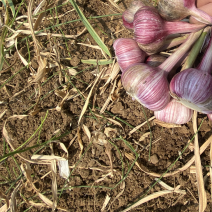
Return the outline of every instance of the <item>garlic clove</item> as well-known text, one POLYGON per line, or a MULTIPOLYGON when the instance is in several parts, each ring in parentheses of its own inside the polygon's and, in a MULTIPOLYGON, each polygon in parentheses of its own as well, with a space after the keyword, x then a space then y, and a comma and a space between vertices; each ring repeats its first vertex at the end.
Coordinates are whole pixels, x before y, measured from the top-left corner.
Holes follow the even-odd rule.
POLYGON ((187 107, 200 112, 205 113, 207 114, 212 113, 212 76, 206 72, 201 71, 193 68, 189 68, 179 73, 174 76, 170 83, 170 91, 174 94, 173 97, 175 98, 181 103, 187 107))
POLYGON ((133 64, 143 62, 145 61, 146 53, 141 50, 135 40, 128 38, 119 38, 114 42, 113 47, 114 48, 118 63, 122 72, 128 67, 133 64))
POLYGON ((134 15, 137 11, 139 9, 144 6, 145 6, 142 1, 138 0, 134 0, 126 11, 122 14, 122 18, 124 26, 129 29, 133 29, 133 25, 134 15))
POLYGON ((150 66, 143 63, 139 63, 141 64, 135 64, 130 66, 126 71, 122 73, 122 84, 125 89, 129 95, 130 95, 140 103, 149 109, 154 111, 163 109, 168 103, 170 101, 169 88, 168 82, 166 78, 166 73, 156 68, 150 66))
POLYGON ((190 109, 186 107, 177 101, 178 100, 172 99, 163 110, 157 111, 154 112, 155 118, 159 120, 167 123, 178 124, 184 124, 191 120, 193 114, 193 110, 190 109))

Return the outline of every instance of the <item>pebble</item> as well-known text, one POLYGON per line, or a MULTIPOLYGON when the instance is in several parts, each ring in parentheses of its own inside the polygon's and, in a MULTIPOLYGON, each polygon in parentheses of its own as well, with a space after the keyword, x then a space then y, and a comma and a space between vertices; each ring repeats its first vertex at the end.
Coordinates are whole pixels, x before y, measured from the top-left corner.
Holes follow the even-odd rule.
POLYGON ((157 155, 155 154, 151 156, 150 159, 151 163, 155 164, 158 163, 159 160, 157 155))

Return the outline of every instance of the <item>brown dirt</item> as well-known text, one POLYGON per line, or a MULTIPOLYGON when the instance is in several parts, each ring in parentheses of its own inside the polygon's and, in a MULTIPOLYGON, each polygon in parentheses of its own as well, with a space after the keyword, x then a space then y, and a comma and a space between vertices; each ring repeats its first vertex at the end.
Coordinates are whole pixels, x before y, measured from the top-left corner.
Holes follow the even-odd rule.
MULTIPOLYGON (((95 182, 110 171, 110 162, 104 146, 96 144, 89 147, 89 141, 82 129, 80 132, 85 151, 88 148, 79 163, 80 148, 77 140, 70 146, 68 159, 70 167, 77 163, 77 167, 73 172, 68 183, 73 189, 65 189, 60 197, 58 205, 71 211, 100 211, 107 195, 111 197, 109 205, 121 190, 119 185, 113 189, 108 189, 113 187, 120 181, 122 172, 122 164, 120 155, 116 148, 111 145, 112 159, 115 171, 113 177, 106 177, 103 181, 95 182), (93 167, 97 167, 107 172, 91 169, 93 167)), ((6 127, 16 149, 22 144, 34 133, 49 109, 47 118, 38 137, 38 133, 24 148, 44 142, 52 138, 55 131, 60 129, 60 135, 67 131, 67 135, 59 139, 67 147, 77 133, 78 119, 85 101, 79 96, 65 103, 61 112, 53 110, 60 102, 61 98, 57 96, 51 91, 59 86, 58 75, 52 75, 58 72, 58 69, 54 68, 49 72, 47 77, 54 76, 42 88, 41 97, 45 97, 39 104, 41 111, 34 116, 30 115, 21 120, 16 118, 8 121, 6 127)), ((179 128, 167 129, 150 122, 153 141, 159 138, 161 139, 152 146, 151 155, 157 158, 152 163, 148 161, 148 149, 143 150, 142 145, 147 146, 151 140, 147 138, 138 145, 136 143, 143 133, 149 132, 149 125, 144 125, 139 131, 125 138, 140 155, 138 159, 139 164, 148 171, 162 174, 176 159, 194 133, 191 122, 179 128)), ((108 126, 118 130, 116 134, 111 133, 110 139, 118 148, 123 158, 124 174, 126 174, 129 167, 132 163, 123 154, 132 153, 128 146, 122 140, 113 138, 127 135, 132 128, 128 125, 137 126, 146 120, 141 105, 130 98, 122 88, 120 92, 120 97, 103 116, 110 118, 116 117, 124 129, 103 118, 95 118, 94 113, 99 114, 99 110, 105 102, 112 88, 111 84, 102 96, 97 89, 96 111, 87 110, 81 122, 88 127, 90 131, 102 131, 108 126)), ((172 194, 161 197, 143 204, 132 211, 192 211, 198 211, 198 206, 196 199, 198 200, 198 194, 195 174, 191 174, 189 169, 171 177, 161 179, 173 188, 181 184, 181 189, 186 190, 186 195, 181 198, 179 194, 172 194)), ((72 57, 71 61, 65 60, 61 63, 68 66, 77 66, 76 71, 83 71, 72 82, 82 93, 96 77, 90 72, 97 68, 85 65, 80 62, 81 59, 102 58, 100 51, 76 44, 80 42, 96 45, 91 36, 87 32, 75 40, 71 39, 66 40, 69 50, 68 52, 65 45, 65 39, 56 39, 60 53, 60 57, 72 57)), ((125 180, 125 189, 123 193, 110 207, 110 211, 121 211, 141 197, 150 187, 155 182, 153 178, 139 170, 138 166, 134 166, 125 180)), ((90 22, 112 52, 112 46, 113 38, 132 37, 131 33, 122 27, 120 16, 90 20, 90 22), (120 28, 124 30, 114 35, 120 28)), ((3 124, 10 116, 15 115, 29 114, 29 108, 35 104, 37 99, 34 95, 36 85, 31 85, 27 90, 12 101, 1 105, 0 114, 6 109, 6 113, 1 120, 0 127, 3 130, 3 124)), ((16 179, 21 173, 11 156, 1 163, 0 175, 1 187, 0 192, 5 193, 13 182, 17 185, 16 179), (8 183, 4 183, 4 177, 9 178, 8 183), (17 173, 16 177, 13 170, 17 173)), ((119 12, 106 1, 89 0, 91 1, 79 0, 78 4, 86 17, 116 13, 119 12)), ((33 181, 40 192, 44 192, 47 197, 52 199, 51 188, 51 174, 41 179, 51 168, 46 165, 32 165, 33 181)), ((28 85, 28 79, 30 75, 30 70, 25 68, 6 85, 12 95, 18 92, 28 85)), ((84 28, 82 22, 75 22, 55 28, 51 32, 68 34, 75 35, 84 28)), ((10 52, 15 55, 8 61, 12 64, 16 56, 18 60, 12 70, 1 75, 0 79, 2 83, 22 68, 23 66, 14 49, 10 52)), ((212 123, 205 119, 199 133, 199 141, 202 145, 211 134, 212 123)), ((182 167, 194 154, 188 147, 182 157, 176 163, 172 170, 182 167)), ((201 155, 204 177, 208 172, 210 163, 209 148, 201 155)), ((30 207, 30 203, 24 202, 19 193, 17 200, 19 205, 17 211, 24 211, 30 207)), ((74 11, 59 19, 59 24, 79 18, 74 11)), ((21 192, 27 200, 36 194, 28 187, 22 186, 21 192)), ((43 49, 50 47, 47 36, 37 38, 43 49)), ((19 43, 18 48, 23 56, 27 59, 28 55, 26 43, 19 43)), ((74 8, 69 4, 58 9, 58 16, 74 8)), ((33 68, 38 69, 33 46, 30 47, 33 68)), ((0 146, 0 154, 9 153, 3 137, 0 146)), ((57 174, 57 186, 60 191, 66 181, 57 174)), ((8 96, 3 87, 0 91, 0 101, 8 101, 8 96)), ((56 143, 53 147, 55 155, 62 156, 64 153, 56 143)), ((38 148, 21 153, 24 157, 30 159, 32 155, 38 148)), ((38 154, 50 155, 52 150, 47 146, 41 150, 38 154)), ((46 20, 40 28, 42 29, 56 23, 56 18, 52 22, 46 20)), ((157 183, 148 194, 165 189, 157 183)), ((210 203, 210 183, 208 178, 206 185, 207 198, 210 203)), ((40 208, 32 207, 28 211, 52 211, 44 207, 40 208)), ((153 112, 144 109, 147 118, 153 117, 153 112)), ((26 6, 22 6, 19 15, 27 14, 26 6)), ((129 1, 121 1, 120 7, 125 9, 129 1)), ((201 114, 198 118, 198 124, 206 116, 201 114)), ((15 155, 18 164, 25 162, 15 155)), ((33 201, 41 202, 38 197, 33 197, 33 201)), ((102 80, 98 86, 102 87, 106 81, 102 80)), ((14 189, 10 189, 7 194, 9 197, 14 189)), ((20 1, 13 1, 17 8, 20 1)), ((210 211, 209 203, 205 211, 210 211)), ((25 182, 24 176, 20 179, 25 182)), ((36 7, 40 1, 36 1, 36 7)), ((1 205, 6 204, 2 200, 1 205)), ((87 96, 89 91, 83 95, 87 96)))

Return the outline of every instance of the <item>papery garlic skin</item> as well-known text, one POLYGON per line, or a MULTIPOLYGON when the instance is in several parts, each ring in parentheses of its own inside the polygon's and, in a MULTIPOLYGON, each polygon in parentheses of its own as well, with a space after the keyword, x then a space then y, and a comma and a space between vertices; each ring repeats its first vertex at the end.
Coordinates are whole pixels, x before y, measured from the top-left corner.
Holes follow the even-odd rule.
POLYGON ((122 72, 128 67, 133 64, 138 63, 144 62, 146 57, 146 53, 141 50, 138 45, 136 41, 132 39, 128 38, 119 38, 114 42, 113 47, 114 48, 118 63, 122 72))
POLYGON ((144 6, 145 6, 142 1, 138 0, 134 0, 126 11, 124 11, 123 15, 122 13, 122 18, 124 26, 129 29, 133 29, 133 25, 134 15, 138 10, 139 9, 144 6))
POLYGON ((212 23, 212 17, 210 16, 206 13, 201 10, 197 9, 195 5, 195 0, 159 0, 158 3, 158 9, 159 13, 165 20, 170 21, 177 21, 181 20, 190 15, 191 15, 197 20, 203 23, 209 24, 207 23, 212 23))
POLYGON ((147 65, 142 63, 143 64, 135 64, 129 67, 128 68, 123 74, 122 72, 122 84, 125 89, 129 95, 130 95, 139 102, 143 105, 149 109, 154 111, 158 110, 162 110, 167 105, 170 100, 169 87, 167 79, 166 80, 167 76, 166 72, 160 71, 147 65))
POLYGON ((212 113, 212 77, 209 73, 199 70, 192 68, 184 70, 184 71, 179 73, 174 76, 170 83, 170 90, 174 97, 187 107, 191 108, 192 109, 203 113, 208 114, 212 113))
POLYGON ((194 111, 186 107, 177 101, 178 100, 172 99, 164 109, 159 111, 155 111, 154 114, 156 118, 157 119, 163 122, 175 124, 184 124, 190 121, 192 117, 194 111))

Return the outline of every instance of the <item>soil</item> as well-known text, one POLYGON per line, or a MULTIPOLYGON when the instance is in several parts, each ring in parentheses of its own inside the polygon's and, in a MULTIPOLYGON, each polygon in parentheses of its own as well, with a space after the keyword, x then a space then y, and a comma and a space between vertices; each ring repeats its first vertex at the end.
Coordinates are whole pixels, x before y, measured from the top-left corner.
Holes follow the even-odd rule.
MULTIPOLYGON (((123 88, 119 92, 119 98, 101 115, 105 117, 98 116, 114 85, 110 84, 104 93, 100 95, 100 88, 105 84, 106 80, 101 80, 95 93, 96 97, 95 105, 93 109, 93 95, 81 123, 87 126, 93 137, 95 133, 102 134, 108 126, 113 129, 106 138, 110 149, 114 171, 112 175, 106 176, 110 171, 110 161, 104 145, 100 145, 94 142, 91 144, 87 135, 81 128, 79 132, 84 147, 82 159, 79 161, 80 146, 76 138, 68 150, 68 161, 71 171, 71 175, 67 183, 69 187, 60 192, 67 180, 61 178, 57 169, 57 185, 59 192, 58 206, 73 211, 101 211, 107 194, 111 199, 106 208, 110 206, 109 211, 121 211, 144 195, 153 184, 156 179, 141 171, 135 164, 130 171, 131 162, 124 153, 133 153, 127 144, 131 145, 139 156, 137 162, 148 172, 164 173, 167 169, 178 157, 194 134, 192 122, 187 123, 181 127, 168 129, 155 124, 151 121, 129 137, 129 131, 153 116, 153 112, 141 106, 138 102, 134 101, 128 96, 123 88), (152 136, 151 161, 149 161, 149 148, 144 148, 150 143, 150 136, 139 142, 139 138, 151 129, 152 136), (122 179, 122 174, 126 175, 128 170, 130 170, 124 182, 125 186, 122 194, 113 202, 115 198, 122 190, 124 183, 116 185, 122 179), (107 119, 112 119, 120 123, 122 127, 107 119)), ((85 103, 84 99, 80 95, 65 102, 61 111, 54 110, 63 98, 55 95, 54 89, 61 90, 58 76, 59 68, 53 68, 46 74, 45 79, 52 77, 42 86, 41 93, 42 100, 38 103, 38 112, 32 115, 33 108, 39 96, 34 94, 39 85, 32 84, 28 87, 31 74, 30 69, 24 68, 4 86, 0 90, 0 113, 6 111, 0 122, 0 128, 3 129, 4 124, 7 120, 6 128, 15 148, 17 148, 30 138, 40 125, 42 120, 47 116, 41 128, 23 149, 46 142, 55 135, 55 131, 60 130, 58 136, 67 134, 57 139, 67 147, 77 134, 79 117, 85 103), (9 97, 21 91, 23 87, 27 89, 11 101, 9 97), (25 115, 29 115, 22 119, 16 118, 7 119, 13 115, 25 115)), ((51 42, 47 36, 37 37, 42 49, 50 49, 53 41, 57 48, 61 58, 71 58, 71 60, 60 59, 62 65, 76 68, 76 72, 81 72, 67 84, 67 89, 76 88, 87 98, 90 89, 86 90, 87 86, 96 79, 93 73, 98 67, 80 63, 82 59, 90 59, 103 58, 100 51, 77 43, 83 43, 97 45, 87 31, 76 39, 52 38, 51 42)), ((190 173, 190 168, 170 177, 162 178, 162 181, 172 187, 180 185, 180 189, 185 190, 187 194, 183 195, 174 193, 162 196, 139 206, 131 211, 165 211, 169 212, 192 211, 198 211, 198 193, 195 173, 190 173)), ((21 179, 22 185, 17 195, 17 211, 49 211, 53 209, 46 207, 31 207, 29 200, 36 202, 42 202, 33 189, 25 184, 26 180, 20 171, 18 166, 26 162, 17 155, 9 157, 1 162, 0 177, 1 186, 0 192, 10 197, 14 189, 8 190, 12 184, 16 186, 21 179)), ((109 48, 113 55, 112 42, 117 38, 133 37, 132 33, 124 28, 121 23, 121 16, 113 16, 98 19, 89 20, 95 30, 109 48)), ((51 170, 49 165, 30 164, 32 171, 32 179, 40 193, 45 192, 45 196, 52 200, 52 173, 42 177, 51 170)), ((96 16, 119 13, 108 1, 100 0, 79 0, 77 2, 86 17, 96 16)), ((69 35, 75 35, 84 29, 83 24, 78 21, 47 30, 47 32, 69 35)), ((13 47, 9 54, 8 61, 10 65, 17 59, 14 67, 0 76, 1 84, 20 70, 23 65, 13 47)), ((212 123, 206 119, 206 115, 198 114, 198 125, 205 118, 198 134, 200 146, 204 143, 212 133, 211 129, 212 123)), ((206 181, 205 185, 208 203, 211 201, 210 182, 207 176, 210 164, 209 147, 201 156, 202 167, 206 181)), ((38 29, 43 29, 56 24, 78 19, 77 13, 73 11, 58 19, 43 21, 38 29)), ((38 150, 39 155, 51 155, 52 151, 49 144, 41 150, 37 147, 21 153, 22 157, 29 159, 38 150)), ((183 166, 194 154, 191 144, 175 164, 172 171, 183 166)), ((37 71, 38 65, 32 39, 28 39, 32 67, 37 71)), ((13 151, 7 146, 1 131, 0 156, 13 151)), ((24 58, 28 59, 28 52, 26 42, 20 42, 17 47, 24 58)), ((67 157, 58 143, 52 145, 54 155, 67 157)), ((57 11, 59 16, 73 9, 69 2, 66 6, 60 7, 57 11)), ((152 194, 159 191, 166 190, 160 184, 156 184, 147 194, 152 194)), ((18 16, 27 15, 26 0, 26 5, 22 5, 18 16)), ((130 1, 122 0, 119 5, 122 10, 129 5, 130 1)), ((16 10, 21 1, 15 0, 14 2, 16 10)), ((41 1, 35 1, 34 10, 41 1)), ((210 212, 210 203, 205 210, 210 212)), ((5 205, 5 201, 1 201, 1 205, 5 205)), ((51 17, 49 11, 46 16, 51 17)), ((101 69, 109 66, 100 66, 101 69)), ((8 67, 5 63, 3 69, 8 67)), ((54 10, 51 15, 56 15, 54 10)), ((71 94, 77 94, 74 90, 71 94)), ((65 82, 64 76, 61 81, 65 82)), ((61 4, 62 0, 56 4, 61 4)))

